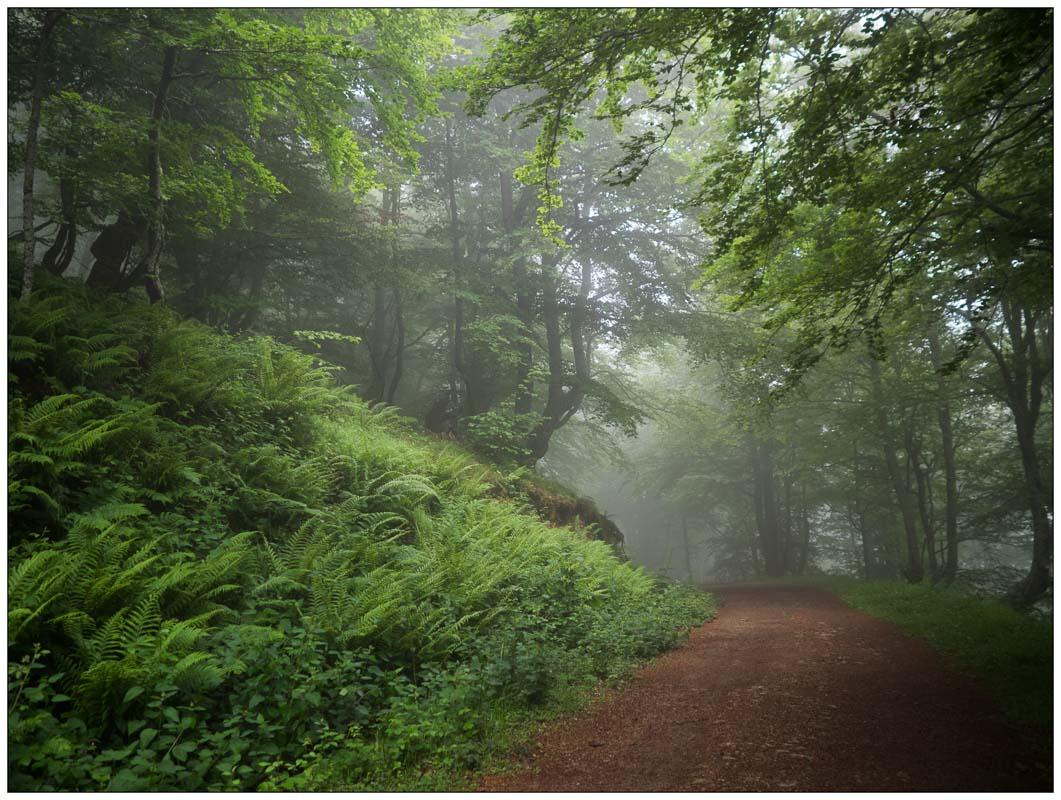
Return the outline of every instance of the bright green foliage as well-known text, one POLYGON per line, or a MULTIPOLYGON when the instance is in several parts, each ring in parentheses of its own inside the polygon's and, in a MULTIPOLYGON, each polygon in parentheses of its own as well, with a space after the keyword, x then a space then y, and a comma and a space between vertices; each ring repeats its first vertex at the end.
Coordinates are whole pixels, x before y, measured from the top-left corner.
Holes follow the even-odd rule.
POLYGON ((619 561, 608 545, 545 524, 527 511, 486 497, 486 471, 458 452, 427 444, 391 411, 371 409, 336 386, 321 364, 267 338, 233 340, 158 307, 46 286, 11 311, 9 433, 9 764, 12 789, 85 790, 387 788, 408 783, 426 765, 438 775, 473 767, 492 748, 503 715, 550 703, 575 687, 621 674, 630 664, 675 644, 684 629, 710 615, 708 596, 660 583, 639 569, 619 561))
MULTIPOLYGON (((436 93, 425 63, 449 42, 450 16, 444 10, 354 10, 324 14, 314 10, 248 9, 188 9, 181 11, 145 9, 82 10, 65 15, 58 24, 53 89, 45 99, 41 166, 51 175, 72 179, 88 196, 86 206, 102 218, 116 210, 140 214, 147 205, 144 143, 152 97, 165 48, 175 48, 176 62, 161 141, 165 198, 176 222, 200 234, 225 228, 243 213, 251 198, 272 198, 290 190, 263 159, 262 142, 283 129, 288 150, 313 157, 336 189, 345 187, 360 197, 375 184, 380 162, 415 164, 416 123, 433 108, 436 93), (361 115, 375 119, 379 133, 367 137, 350 123, 361 115)), ((14 17, 10 24, 31 26, 28 15, 14 17)))

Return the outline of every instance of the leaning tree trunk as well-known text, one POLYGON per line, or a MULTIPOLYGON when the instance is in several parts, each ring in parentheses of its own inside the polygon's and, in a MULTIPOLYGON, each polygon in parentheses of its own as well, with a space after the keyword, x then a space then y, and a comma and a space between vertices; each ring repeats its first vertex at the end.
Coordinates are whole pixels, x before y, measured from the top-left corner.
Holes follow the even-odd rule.
POLYGON ((34 220, 34 191, 37 145, 44 88, 45 58, 51 34, 60 17, 65 13, 61 10, 49 10, 45 16, 36 55, 36 61, 30 103, 30 111, 27 130, 23 181, 23 279, 20 298, 26 298, 32 293, 34 285, 35 257, 36 242, 34 220))

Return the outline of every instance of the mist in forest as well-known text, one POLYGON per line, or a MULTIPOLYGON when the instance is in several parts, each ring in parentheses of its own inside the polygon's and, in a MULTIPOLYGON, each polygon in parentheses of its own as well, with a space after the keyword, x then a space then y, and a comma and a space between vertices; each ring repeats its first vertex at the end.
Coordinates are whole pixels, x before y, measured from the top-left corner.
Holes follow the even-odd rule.
POLYGON ((988 17, 955 10, 892 14, 875 10, 789 14, 782 34, 771 11, 623 12, 620 28, 650 18, 676 38, 643 63, 598 30, 606 21, 588 10, 577 19, 599 54, 539 50, 559 16, 493 12, 316 10, 156 12, 130 10, 11 13, 9 247, 14 263, 41 265, 10 276, 27 295, 37 272, 115 294, 140 294, 233 336, 267 335, 317 356, 368 402, 393 405, 423 429, 506 469, 537 470, 595 501, 619 525, 629 557, 660 573, 692 583, 824 572, 931 583, 961 579, 996 591, 1027 578, 1019 592, 1029 602, 1048 592, 1052 528, 1052 337, 1049 126, 1041 69, 1042 14, 996 19, 1023 56, 998 67, 997 104, 956 81, 974 50, 949 50, 953 69, 894 84, 888 75, 905 57, 893 42, 910 32, 926 52, 958 31, 987 36, 988 17), (815 88, 873 67, 862 89, 892 115, 863 114, 848 82, 829 111, 815 88), (840 54, 821 74, 810 68, 825 30, 840 54), (748 61, 738 29, 764 35, 762 62, 748 61), (714 50, 683 38, 684 23, 715 38, 714 50), (989 106, 999 118, 975 130, 964 122, 989 106), (215 46, 221 30, 237 44, 215 46))
POLYGON ((210 8, 10 7, 7 12, 8 245, 7 433, 8 783, 18 792, 599 790, 978 791, 1051 787, 1053 545, 1053 10, 1046 8, 210 8))

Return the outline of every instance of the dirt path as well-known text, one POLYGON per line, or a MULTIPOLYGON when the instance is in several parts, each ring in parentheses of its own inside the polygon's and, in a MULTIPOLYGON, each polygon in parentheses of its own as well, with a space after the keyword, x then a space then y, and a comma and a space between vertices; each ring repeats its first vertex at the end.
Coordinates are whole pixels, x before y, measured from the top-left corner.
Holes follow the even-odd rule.
POLYGON ((1001 720, 981 694, 925 645, 887 623, 853 611, 827 592, 797 587, 743 586, 711 589, 724 603, 717 620, 693 631, 689 643, 641 669, 627 686, 580 716, 559 721, 548 729, 517 771, 485 778, 479 788, 489 791, 1050 791, 1052 778, 1049 763, 1020 745, 1021 736, 1001 720))

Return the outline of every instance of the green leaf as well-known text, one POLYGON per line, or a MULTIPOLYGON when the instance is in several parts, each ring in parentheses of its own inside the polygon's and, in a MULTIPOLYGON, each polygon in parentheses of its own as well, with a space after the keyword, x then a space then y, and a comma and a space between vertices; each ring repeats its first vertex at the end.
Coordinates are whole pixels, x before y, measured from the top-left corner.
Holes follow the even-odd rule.
POLYGON ((140 732, 140 743, 141 747, 146 747, 154 740, 158 733, 157 729, 152 728, 148 728, 140 732))

